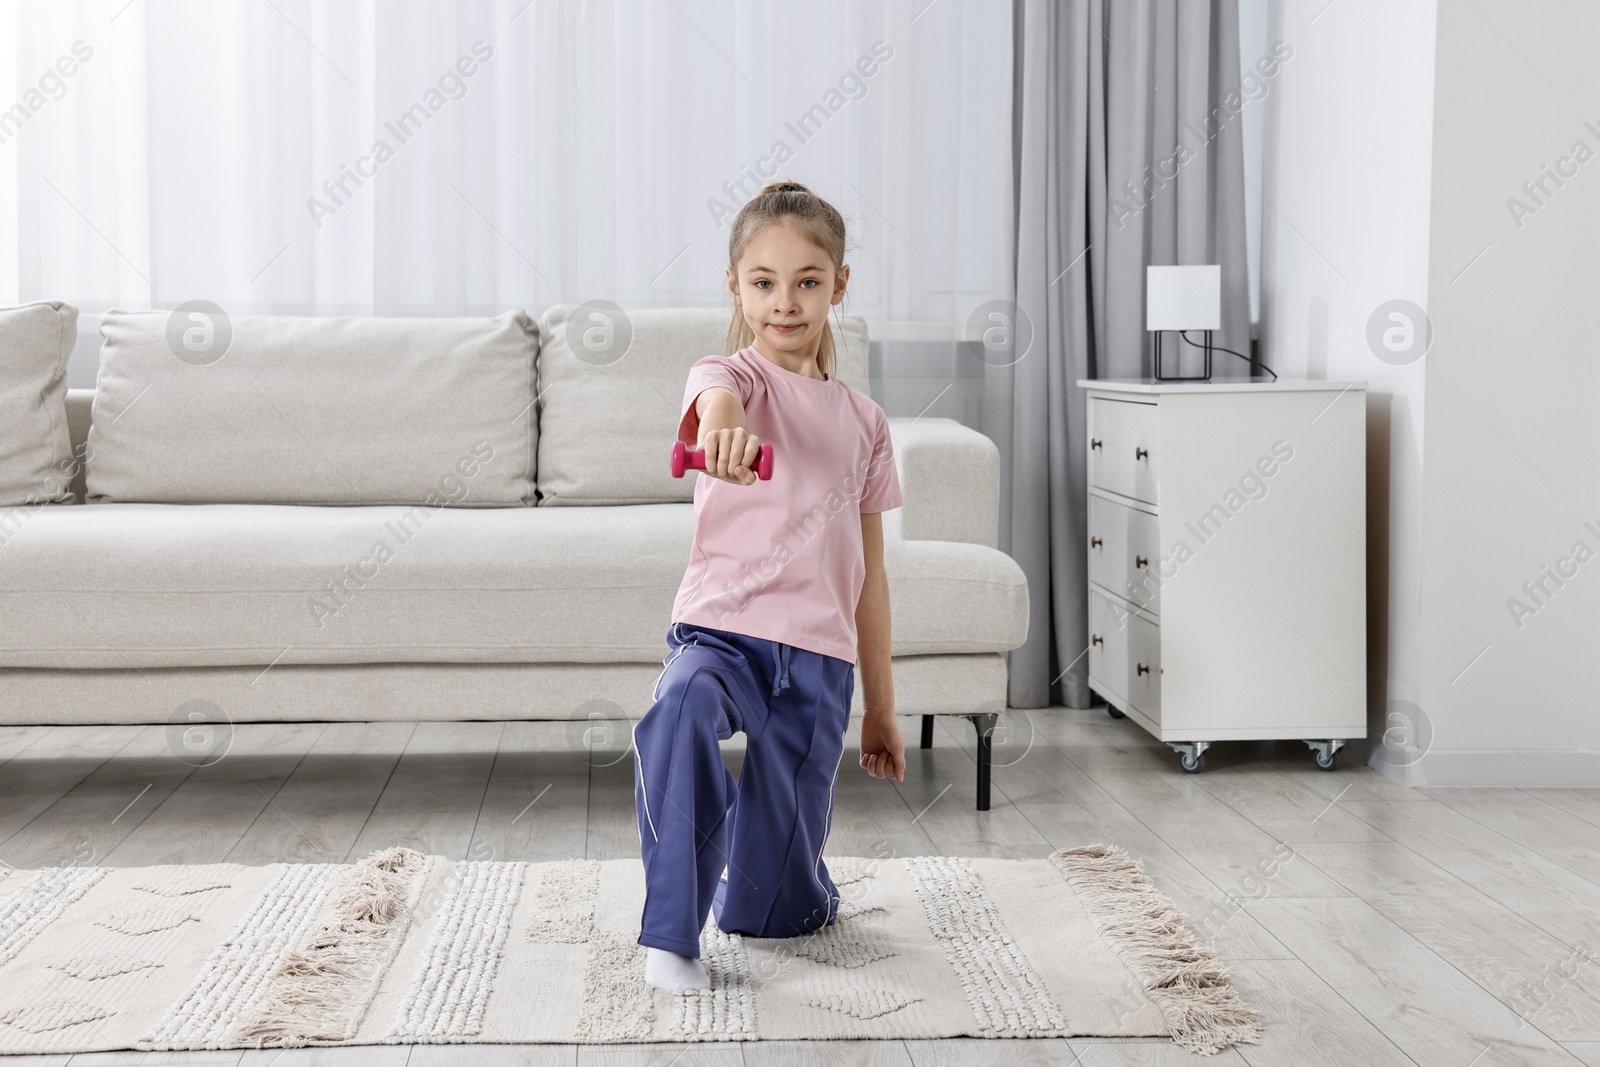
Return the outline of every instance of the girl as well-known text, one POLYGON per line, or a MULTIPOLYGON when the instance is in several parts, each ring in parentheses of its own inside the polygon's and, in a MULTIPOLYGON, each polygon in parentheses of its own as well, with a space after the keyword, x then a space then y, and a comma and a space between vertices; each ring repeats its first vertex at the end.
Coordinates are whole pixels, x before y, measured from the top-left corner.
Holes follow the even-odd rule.
POLYGON ((766 937, 794 936, 835 922, 840 897, 822 859, 859 656, 865 695, 859 764, 875 777, 903 780, 905 759, 894 713, 890 660, 890 618, 880 513, 902 505, 885 414, 875 402, 838 381, 828 308, 842 302, 848 277, 844 223, 836 209, 801 185, 774 182, 743 207, 731 227, 727 284, 734 303, 726 356, 706 356, 690 368, 678 438, 704 450, 706 472, 695 484, 695 541, 668 631, 669 650, 648 711, 635 727, 636 803, 647 892, 638 942, 647 947, 646 981, 673 992, 710 987, 698 942, 709 910, 723 931, 766 937), (743 730, 748 742, 737 781, 722 760, 718 741, 743 730), (758 484, 754 466, 763 441, 775 446, 774 474, 758 484))

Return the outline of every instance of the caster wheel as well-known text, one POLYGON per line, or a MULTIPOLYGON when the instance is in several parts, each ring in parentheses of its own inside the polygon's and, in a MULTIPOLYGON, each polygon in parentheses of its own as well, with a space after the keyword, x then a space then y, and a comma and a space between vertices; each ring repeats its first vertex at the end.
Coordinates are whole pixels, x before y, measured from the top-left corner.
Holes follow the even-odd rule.
POLYGON ((1113 706, 1107 704, 1107 711, 1110 717, 1114 719, 1122 719, 1126 718, 1126 714, 1113 706))
POLYGON ((1167 742, 1180 758, 1180 766, 1185 773, 1193 774, 1198 773, 1204 768, 1204 753, 1212 743, 1208 741, 1195 741, 1193 742, 1167 742))
POLYGON ((1338 753, 1344 744, 1343 740, 1335 739, 1327 741, 1308 741, 1304 742, 1313 750, 1316 766, 1323 771, 1334 771, 1337 767, 1338 753))

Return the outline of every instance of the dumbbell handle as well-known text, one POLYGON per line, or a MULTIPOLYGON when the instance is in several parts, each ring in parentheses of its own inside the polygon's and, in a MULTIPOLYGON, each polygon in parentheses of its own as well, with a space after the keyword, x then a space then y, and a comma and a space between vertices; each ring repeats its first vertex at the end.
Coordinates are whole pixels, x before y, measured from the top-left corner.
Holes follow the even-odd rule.
MULTIPOLYGON (((705 454, 703 450, 690 450, 681 440, 674 444, 672 452, 670 469, 673 477, 682 478, 687 470, 705 470, 705 454)), ((774 460, 773 445, 763 443, 759 448, 759 456, 755 468, 758 478, 762 480, 771 480, 774 460)))

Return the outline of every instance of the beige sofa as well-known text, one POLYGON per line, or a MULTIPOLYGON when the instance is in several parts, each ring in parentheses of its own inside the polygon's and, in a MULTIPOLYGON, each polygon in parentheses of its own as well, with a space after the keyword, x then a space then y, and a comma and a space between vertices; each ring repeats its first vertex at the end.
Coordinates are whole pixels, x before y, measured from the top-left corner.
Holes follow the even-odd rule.
MULTIPOLYGON (((187 351, 189 325, 167 312, 106 312, 98 389, 69 391, 64 401, 74 456, 70 502, 0 507, 0 721, 9 724, 478 719, 636 719, 648 706, 663 663, 671 606, 691 549, 693 474, 678 481, 667 470, 689 364, 723 348, 724 313, 683 309, 628 312, 557 306, 536 323, 520 311, 483 319, 383 320, 246 317, 226 321, 227 352, 187 351)), ((935 714, 969 716, 985 739, 1006 700, 1005 652, 1025 639, 1029 600, 1022 570, 997 548, 998 454, 989 439, 946 418, 890 419, 905 506, 885 514, 897 711, 924 716, 924 745, 935 714)), ((866 323, 852 315, 841 321, 839 377, 867 392, 866 323)), ((988 808, 988 760, 980 758, 978 807, 988 808)))

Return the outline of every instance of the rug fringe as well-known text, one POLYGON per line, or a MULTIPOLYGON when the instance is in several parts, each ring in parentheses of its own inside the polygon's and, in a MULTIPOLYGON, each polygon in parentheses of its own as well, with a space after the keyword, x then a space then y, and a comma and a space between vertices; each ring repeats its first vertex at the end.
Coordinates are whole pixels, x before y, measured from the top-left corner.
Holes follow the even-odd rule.
POLYGON ((1191 1052, 1210 1056, 1236 1043, 1259 1044, 1263 1024, 1259 1013, 1241 1001, 1233 987, 1230 972, 1220 964, 1214 951, 1200 942, 1187 927, 1184 915, 1160 892, 1125 849, 1103 844, 1057 850, 1048 857, 1078 894, 1112 946, 1162 1012, 1174 1042, 1191 1052))
POLYGON ((254 1047, 302 1047, 312 1043, 344 1042, 353 1037, 386 957, 393 951, 395 926, 411 914, 406 902, 411 885, 428 860, 422 852, 400 846, 373 853, 354 864, 328 895, 332 918, 310 933, 299 947, 285 953, 269 977, 266 994, 236 1035, 239 1042, 254 1047), (364 997, 354 987, 362 983, 371 984, 364 997))

